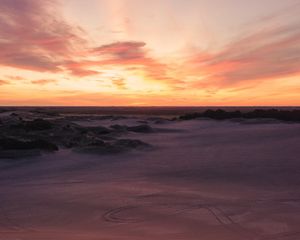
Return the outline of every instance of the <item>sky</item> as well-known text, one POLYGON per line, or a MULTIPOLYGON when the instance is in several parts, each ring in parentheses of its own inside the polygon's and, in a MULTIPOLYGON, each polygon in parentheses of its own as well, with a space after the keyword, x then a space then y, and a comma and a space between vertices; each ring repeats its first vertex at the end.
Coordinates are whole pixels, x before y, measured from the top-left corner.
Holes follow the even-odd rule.
POLYGON ((0 105, 5 106, 300 106, 300 0, 139 0, 0 0, 0 105))

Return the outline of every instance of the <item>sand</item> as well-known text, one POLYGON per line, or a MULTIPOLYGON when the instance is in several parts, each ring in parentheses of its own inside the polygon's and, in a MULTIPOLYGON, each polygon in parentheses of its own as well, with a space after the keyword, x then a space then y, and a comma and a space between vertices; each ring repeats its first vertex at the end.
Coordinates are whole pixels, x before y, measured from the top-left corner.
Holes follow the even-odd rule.
MULTIPOLYGON (((204 120, 185 121, 147 122, 153 128, 162 130, 149 133, 128 132, 124 137, 143 141, 152 146, 151 149, 135 149, 117 154, 84 154, 65 148, 52 153, 44 153, 35 157, 26 157, 19 159, 0 159, 0 240, 200 240, 300 240, 300 124, 274 122, 264 123, 256 123, 204 120)), ((113 124, 134 126, 148 120, 135 117, 116 120, 107 119, 86 121, 80 120, 75 123, 87 126, 100 126, 108 127, 113 124)))

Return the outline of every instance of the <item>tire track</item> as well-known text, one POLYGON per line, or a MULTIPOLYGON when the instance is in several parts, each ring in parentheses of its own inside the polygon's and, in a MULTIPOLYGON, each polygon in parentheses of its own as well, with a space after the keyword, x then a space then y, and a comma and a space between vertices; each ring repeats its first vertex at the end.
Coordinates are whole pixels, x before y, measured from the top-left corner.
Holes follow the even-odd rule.
POLYGON ((243 236, 243 239, 254 239, 258 235, 245 228, 235 221, 220 208, 221 207, 206 205, 200 205, 199 207, 203 209, 205 209, 215 218, 217 222, 225 228, 234 233, 239 235, 243 236))
POLYGON ((118 216, 121 213, 125 211, 128 211, 133 209, 137 209, 139 207, 135 206, 122 206, 124 207, 114 208, 109 210, 102 215, 103 219, 108 222, 115 223, 135 223, 143 221, 142 219, 134 218, 125 218, 118 216))

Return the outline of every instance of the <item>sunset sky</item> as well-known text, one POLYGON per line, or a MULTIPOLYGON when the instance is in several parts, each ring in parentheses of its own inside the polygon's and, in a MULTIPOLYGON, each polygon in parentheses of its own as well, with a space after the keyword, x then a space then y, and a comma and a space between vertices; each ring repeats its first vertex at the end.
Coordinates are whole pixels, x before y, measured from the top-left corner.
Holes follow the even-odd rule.
POLYGON ((37 105, 136 106, 190 106, 287 105, 300 105, 300 0, 141 0, 0 0, 0 105, 37 105))

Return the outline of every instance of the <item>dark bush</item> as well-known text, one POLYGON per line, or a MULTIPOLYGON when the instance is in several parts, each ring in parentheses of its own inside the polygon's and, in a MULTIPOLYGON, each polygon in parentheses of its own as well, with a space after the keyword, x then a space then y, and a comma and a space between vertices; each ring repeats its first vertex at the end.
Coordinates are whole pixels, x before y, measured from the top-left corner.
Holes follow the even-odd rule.
POLYGON ((142 147, 145 147, 150 146, 148 144, 143 142, 144 141, 133 139, 120 139, 115 142, 115 146, 124 147, 122 148, 130 149, 134 149, 142 147))
POLYGON ((48 142, 49 141, 38 139, 40 140, 23 141, 12 138, 1 138, 0 141, 0 149, 5 150, 26 150, 37 149, 51 151, 56 151, 59 149, 58 148, 55 144, 48 142))
POLYGON ((128 132, 129 131, 141 133, 149 133, 153 132, 153 128, 148 125, 144 124, 142 125, 135 126, 129 127, 127 127, 128 132))
POLYGON ((285 121, 292 121, 296 122, 300 121, 300 110, 295 110, 289 111, 289 110, 267 109, 268 110, 260 109, 256 109, 252 111, 243 113, 239 111, 228 111, 228 112, 220 109, 216 110, 211 110, 209 109, 204 112, 200 113, 194 113, 183 115, 178 118, 181 120, 189 120, 199 118, 209 118, 219 120, 232 119, 236 118, 255 119, 275 119, 285 121))
POLYGON ((23 129, 29 131, 37 131, 48 130, 52 128, 53 127, 52 123, 46 120, 42 119, 36 119, 32 121, 23 121, 19 124, 15 125, 12 125, 11 128, 19 129, 23 129))

